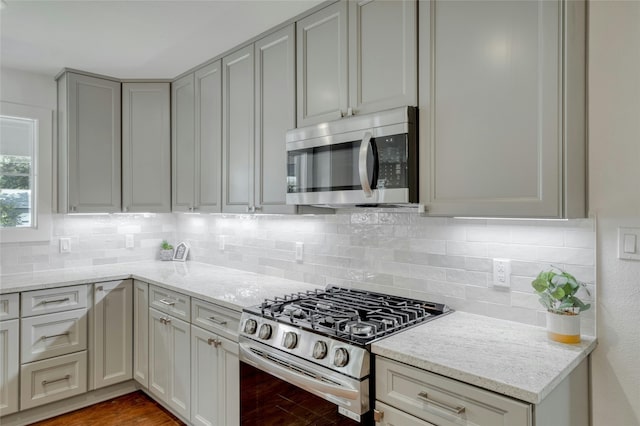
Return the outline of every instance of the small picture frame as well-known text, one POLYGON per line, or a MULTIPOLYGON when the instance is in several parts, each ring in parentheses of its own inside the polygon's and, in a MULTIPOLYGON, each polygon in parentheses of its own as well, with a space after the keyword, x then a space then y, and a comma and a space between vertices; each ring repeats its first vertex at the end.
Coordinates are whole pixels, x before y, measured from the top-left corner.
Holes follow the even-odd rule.
POLYGON ((189 248, 186 243, 182 242, 176 246, 173 257, 174 262, 175 261, 182 261, 182 262, 186 261, 189 249, 189 248))

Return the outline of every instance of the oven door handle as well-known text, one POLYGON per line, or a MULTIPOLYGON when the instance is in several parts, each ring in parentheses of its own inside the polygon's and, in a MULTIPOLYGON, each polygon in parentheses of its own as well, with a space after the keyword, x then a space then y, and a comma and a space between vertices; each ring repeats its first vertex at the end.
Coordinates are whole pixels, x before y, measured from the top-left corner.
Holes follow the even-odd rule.
MULTIPOLYGON (((341 384, 333 384, 299 373, 292 369, 271 361, 265 357, 255 353, 248 347, 241 343, 240 350, 241 360, 245 361, 254 366, 316 395, 320 393, 337 403, 340 402, 344 405, 349 406, 353 405, 354 401, 359 402, 360 394, 358 390, 353 388, 348 388, 341 384)), ((302 367, 295 366, 296 368, 303 369, 302 367)))
POLYGON ((370 141, 372 136, 371 132, 367 131, 364 135, 360 145, 359 154, 359 163, 358 163, 360 183, 361 183, 362 189, 366 198, 371 198, 373 194, 369 180, 369 177, 367 167, 367 159, 370 145, 370 141))

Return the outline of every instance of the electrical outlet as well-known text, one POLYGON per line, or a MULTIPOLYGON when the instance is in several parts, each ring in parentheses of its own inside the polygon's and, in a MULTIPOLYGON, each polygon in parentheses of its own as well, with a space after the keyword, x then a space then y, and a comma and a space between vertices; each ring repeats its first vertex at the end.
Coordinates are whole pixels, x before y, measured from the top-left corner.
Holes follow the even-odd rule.
POLYGON ((497 258, 493 260, 493 286, 503 288, 510 288, 510 282, 511 268, 510 259, 503 259, 497 258))
POLYGON ((133 248, 134 246, 134 235, 132 234, 126 234, 125 237, 125 248, 133 248))
POLYGON ((302 242, 296 242, 295 249, 295 259, 298 263, 302 263, 303 259, 304 249, 304 243, 302 242))
POLYGON ((219 238, 219 249, 220 251, 224 251, 225 250, 226 240, 226 236, 222 235, 219 238))
POLYGON ((60 253, 70 253, 71 251, 71 238, 67 237, 61 237, 59 240, 59 249, 60 253))

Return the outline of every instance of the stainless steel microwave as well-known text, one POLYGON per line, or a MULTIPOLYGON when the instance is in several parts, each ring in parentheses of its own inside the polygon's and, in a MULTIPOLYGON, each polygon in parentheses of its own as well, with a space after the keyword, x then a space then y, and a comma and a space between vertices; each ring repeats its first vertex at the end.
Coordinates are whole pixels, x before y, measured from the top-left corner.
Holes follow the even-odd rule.
POLYGON ((301 205, 344 206, 372 206, 389 204, 400 205, 418 202, 417 112, 415 107, 403 107, 370 114, 350 117, 334 121, 288 131, 286 135, 287 163, 287 204, 301 205))

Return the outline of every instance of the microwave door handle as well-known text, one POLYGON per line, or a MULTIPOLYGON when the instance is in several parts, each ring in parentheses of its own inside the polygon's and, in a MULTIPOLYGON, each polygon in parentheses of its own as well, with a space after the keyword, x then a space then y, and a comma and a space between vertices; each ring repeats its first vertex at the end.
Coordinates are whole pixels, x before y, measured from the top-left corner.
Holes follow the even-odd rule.
POLYGON ((369 181, 369 177, 367 169, 367 158, 369 150, 370 145, 370 141, 372 136, 370 132, 365 132, 364 136, 361 142, 359 152, 359 174, 360 182, 366 198, 371 198, 373 194, 369 181))

